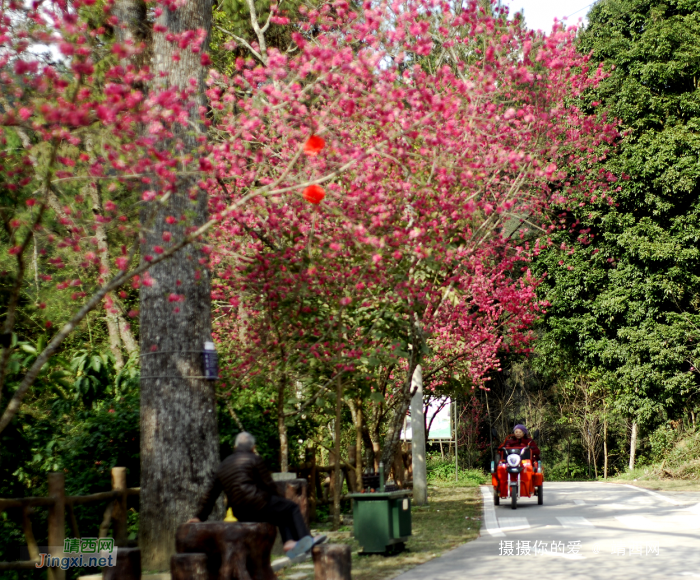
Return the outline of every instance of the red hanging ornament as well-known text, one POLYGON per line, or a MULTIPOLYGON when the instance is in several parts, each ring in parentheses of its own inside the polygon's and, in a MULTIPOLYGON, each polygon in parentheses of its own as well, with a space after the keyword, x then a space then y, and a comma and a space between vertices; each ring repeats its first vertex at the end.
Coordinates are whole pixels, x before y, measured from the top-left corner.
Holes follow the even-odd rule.
POLYGON ((320 186, 316 184, 313 184, 304 189, 303 194, 304 199, 314 204, 318 204, 324 199, 325 195, 325 190, 320 186))
POLYGON ((304 153, 311 157, 317 156, 320 152, 325 146, 325 141, 322 137, 315 135, 311 135, 307 141, 304 147, 304 153))

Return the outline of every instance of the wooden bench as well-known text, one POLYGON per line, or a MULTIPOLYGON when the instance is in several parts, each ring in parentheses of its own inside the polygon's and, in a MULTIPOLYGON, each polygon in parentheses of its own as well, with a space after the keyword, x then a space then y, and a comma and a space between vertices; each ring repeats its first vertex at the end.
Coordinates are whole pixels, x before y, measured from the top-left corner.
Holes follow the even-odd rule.
MULTIPOLYGON (((176 535, 176 553, 181 554, 205 554, 207 558, 208 580, 275 580, 276 577, 270 565, 270 557, 277 531, 274 525, 263 523, 250 523, 203 522, 179 525, 176 535)), ((187 558, 178 560, 174 555, 171 565, 174 580, 179 572, 177 567, 191 565, 187 558)))

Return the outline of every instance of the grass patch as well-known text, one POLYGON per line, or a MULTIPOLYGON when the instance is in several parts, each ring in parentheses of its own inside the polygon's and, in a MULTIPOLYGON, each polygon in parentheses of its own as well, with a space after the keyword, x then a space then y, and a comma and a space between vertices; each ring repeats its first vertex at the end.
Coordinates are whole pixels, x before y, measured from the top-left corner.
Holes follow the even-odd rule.
MULTIPOLYGON (((405 551, 397 555, 386 557, 379 555, 358 556, 360 548, 359 544, 352 535, 352 527, 346 526, 337 532, 322 532, 329 535, 329 543, 349 543, 352 548, 352 580, 386 580, 430 560, 459 545, 478 538, 481 521, 481 495, 477 485, 460 486, 454 483, 437 483, 429 485, 429 506, 412 507, 412 524, 413 534, 407 542, 405 551)), ((309 578, 313 578, 313 571, 306 568, 300 568, 293 566, 280 573, 280 578, 286 578, 293 574, 308 570, 309 578)))
POLYGON ((657 457, 664 457, 662 461, 649 465, 644 466, 618 474, 608 480, 614 483, 628 483, 651 490, 670 491, 700 491, 700 430, 691 430, 680 432, 667 428, 660 428, 655 433, 652 445, 655 449, 657 457))
MULTIPOLYGON (((635 486, 656 491, 677 491, 700 492, 700 481, 678 480, 638 480, 636 481, 626 481, 623 483, 629 483, 635 486)), ((608 480, 614 483, 619 483, 615 480, 608 480)))
MULTIPOLYGON (((693 479, 669 477, 658 464, 639 468, 619 474, 606 480, 611 483, 621 483, 630 484, 650 490, 661 491, 700 491, 700 480, 693 479)), ((604 481, 600 477, 598 481, 604 481)))

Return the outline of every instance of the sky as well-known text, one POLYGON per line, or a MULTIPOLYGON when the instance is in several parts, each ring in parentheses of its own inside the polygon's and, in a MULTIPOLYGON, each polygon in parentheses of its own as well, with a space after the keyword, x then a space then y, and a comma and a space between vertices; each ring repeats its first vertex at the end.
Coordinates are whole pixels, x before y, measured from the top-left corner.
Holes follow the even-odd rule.
POLYGON ((540 29, 549 32, 555 18, 562 20, 567 17, 567 25, 576 25, 580 19, 585 20, 586 15, 592 6, 594 0, 503 0, 503 4, 509 6, 511 14, 524 8, 525 21, 529 28, 540 29))

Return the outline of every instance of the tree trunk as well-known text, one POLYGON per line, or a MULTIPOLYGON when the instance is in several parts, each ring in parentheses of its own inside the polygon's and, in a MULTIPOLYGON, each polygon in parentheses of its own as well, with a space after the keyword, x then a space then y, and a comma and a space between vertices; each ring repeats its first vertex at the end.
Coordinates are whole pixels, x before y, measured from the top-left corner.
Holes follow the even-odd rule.
POLYGON ((367 423, 363 415, 362 440, 363 438, 365 456, 363 461, 363 465, 365 465, 366 469, 370 470, 374 469, 374 447, 373 443, 367 423))
POLYGON ((412 453, 413 497, 415 505, 427 505, 428 501, 427 494, 426 445, 426 437, 423 401, 423 389, 422 368, 419 364, 413 373, 411 390, 414 394, 411 403, 412 453))
POLYGON ((344 468, 345 473, 347 480, 348 486, 351 493, 358 491, 356 486, 357 482, 355 475, 356 471, 353 469, 356 465, 356 444, 352 443, 354 444, 349 445, 346 452, 348 457, 347 464, 344 468))
POLYGON ((341 478, 340 444, 341 432, 342 391, 342 384, 340 376, 337 379, 336 402, 335 430, 334 443, 335 467, 332 476, 335 482, 333 497, 333 531, 337 530, 340 526, 340 505, 341 487, 342 483, 341 478))
POLYGON ((604 438, 603 442, 604 452, 604 479, 607 480, 608 474, 608 460, 607 437, 607 417, 604 420, 604 438))
MULTIPOLYGON (((393 460, 400 440, 401 432, 412 398, 412 388, 413 374, 416 368, 420 363, 419 356, 415 360, 411 359, 406 380, 400 392, 396 393, 395 397, 397 401, 394 408, 393 415, 390 419, 384 441, 381 459, 385 466, 389 466, 393 464, 393 460)), ((413 347, 417 350, 417 346, 413 347)))
MULTIPOLYGON (((152 285, 142 285, 140 294, 141 370, 141 455, 140 542, 144 569, 167 571, 170 567, 170 558, 175 551, 175 534, 178 526, 193 516, 219 462, 219 445, 213 382, 203 379, 202 351, 205 341, 211 341, 210 276, 207 267, 201 265, 206 257, 195 244, 179 252, 173 259, 159 263, 151 269, 152 285), (185 297, 181 302, 168 302, 170 293, 185 297)), ((203 224, 207 218, 207 193, 198 188, 196 177, 180 177, 166 202, 157 204, 153 212, 142 210, 142 256, 152 255, 154 246, 163 244, 163 232, 168 229, 175 244, 185 236, 186 228, 203 224), (168 225, 164 218, 188 216, 187 221, 168 225)), ((203 105, 204 69, 200 63, 200 54, 168 42, 165 34, 155 34, 153 48, 153 72, 157 83, 185 87, 191 77, 199 80, 201 104, 203 105)), ((165 9, 156 22, 174 34, 200 29, 210 32, 212 13, 211 0, 189 0, 175 10, 165 9)), ((186 153, 196 154, 196 131, 201 132, 197 106, 190 110, 191 127, 173 130, 183 140, 186 153)), ((172 149, 173 143, 165 142, 162 149, 172 149)), ((222 516, 220 503, 213 517, 222 516)), ((208 36, 200 49, 208 50, 208 36)))
POLYGON ((289 465, 289 449, 287 428, 286 428, 284 412, 284 404, 286 388, 286 376, 283 370, 282 377, 278 385, 277 402, 277 421, 278 433, 280 441, 280 452, 279 456, 280 462, 280 472, 287 472, 289 465))
MULTIPOLYGON (((121 346, 121 342, 119 325, 117 319, 113 293, 109 293, 104 297, 105 317, 107 326, 110 349, 115 358, 115 367, 118 371, 122 369, 124 365, 124 361, 121 346)), ((95 232, 95 236, 100 264, 100 273, 105 282, 109 279, 110 275, 109 250, 106 231, 103 223, 97 221, 95 232)), ((96 183, 90 183, 85 187, 92 203, 92 210, 95 215, 103 215, 102 201, 96 183)))
POLYGON ((355 400, 349 399, 347 403, 350 409, 355 431, 355 445, 350 447, 354 449, 354 456, 349 463, 353 462, 356 469, 354 480, 357 491, 362 490, 362 455, 363 431, 363 422, 362 402, 359 398, 355 400))
POLYGON ((597 453, 594 453, 593 457, 594 475, 595 479, 597 479, 598 475, 597 474, 597 453))
MULTIPOLYGON (((115 29, 115 34, 118 42, 137 46, 144 42, 147 48, 130 59, 137 69, 141 69, 145 65, 150 65, 153 54, 152 39, 152 32, 147 16, 147 7, 144 0, 114 0, 113 14, 117 17, 119 24, 115 29)), ((129 64, 128 59, 121 63, 125 66, 129 64)))
MULTIPOLYGON (((124 346, 128 354, 131 355, 138 352, 139 348, 132 331, 128 322, 122 314, 118 313, 116 317, 119 326, 120 336, 124 346)), ((121 303, 115 298, 115 304, 119 305, 121 303)))
POLYGON ((591 455, 590 442, 585 439, 583 440, 586 442, 587 452, 588 476, 590 480, 591 472, 591 455))
POLYGON ((630 450, 629 469, 634 470, 637 439, 637 431, 638 429, 636 421, 633 421, 632 425, 632 429, 630 445, 630 450))
MULTIPOLYGON (((137 46, 141 44, 145 44, 145 49, 130 59, 124 59, 121 64, 126 68, 130 63, 140 70, 144 65, 151 65, 150 60, 152 56, 152 32, 148 21, 146 3, 142 0, 114 0, 113 13, 119 23, 115 28, 115 35, 119 43, 137 46)), ((138 352, 138 346, 128 322, 124 316, 121 301, 110 292, 105 299, 110 347, 117 357, 114 345, 122 343, 129 356, 138 352), (114 306, 110 309, 110 300, 114 306)), ((106 231, 103 224, 97 222, 96 236, 100 258, 101 274, 107 278, 110 274, 110 265, 106 231)), ((94 183, 87 187, 93 203, 93 212, 103 213, 102 202, 99 190, 94 183)))
POLYGON ((381 448, 380 444, 377 439, 372 442, 373 461, 374 469, 374 473, 378 473, 379 469, 379 464, 381 456, 381 448))

